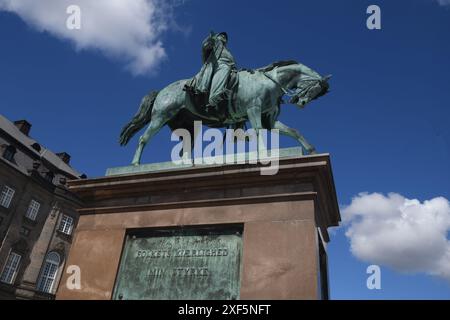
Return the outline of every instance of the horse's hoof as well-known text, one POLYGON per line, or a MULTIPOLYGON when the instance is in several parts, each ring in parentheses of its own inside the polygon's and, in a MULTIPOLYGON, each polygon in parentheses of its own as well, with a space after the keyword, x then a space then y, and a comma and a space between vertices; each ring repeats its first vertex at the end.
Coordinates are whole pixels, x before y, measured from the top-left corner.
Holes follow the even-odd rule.
POLYGON ((317 153, 316 151, 315 148, 311 148, 313 149, 309 149, 308 151, 310 155, 318 154, 317 153))

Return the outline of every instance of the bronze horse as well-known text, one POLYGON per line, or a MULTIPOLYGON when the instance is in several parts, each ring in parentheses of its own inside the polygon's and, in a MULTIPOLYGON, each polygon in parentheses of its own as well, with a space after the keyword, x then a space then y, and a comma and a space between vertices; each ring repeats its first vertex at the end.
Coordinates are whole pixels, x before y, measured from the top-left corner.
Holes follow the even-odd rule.
POLYGON ((311 101, 327 93, 329 88, 328 80, 330 76, 322 77, 316 72, 304 65, 294 61, 280 61, 263 68, 252 70, 243 70, 238 72, 238 83, 234 90, 234 98, 226 103, 227 105, 221 108, 219 113, 211 113, 206 111, 184 88, 189 79, 176 81, 159 91, 151 92, 143 98, 138 111, 134 117, 123 129, 120 136, 120 145, 126 145, 133 135, 147 124, 147 128, 141 137, 132 162, 133 165, 139 165, 143 149, 150 139, 166 124, 173 130, 180 128, 186 129, 193 135, 194 120, 202 121, 205 126, 217 128, 242 128, 248 120, 257 133, 259 129, 278 129, 280 133, 292 137, 297 140, 308 153, 314 153, 315 149, 297 130, 289 127, 277 120, 280 112, 280 106, 284 95, 291 96, 289 103, 294 104, 301 108, 311 101))

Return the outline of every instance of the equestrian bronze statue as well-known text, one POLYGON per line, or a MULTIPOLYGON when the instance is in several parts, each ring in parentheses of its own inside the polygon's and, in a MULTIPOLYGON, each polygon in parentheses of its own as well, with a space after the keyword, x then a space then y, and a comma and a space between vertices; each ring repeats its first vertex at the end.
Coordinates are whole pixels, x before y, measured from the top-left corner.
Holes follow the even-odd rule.
POLYGON ((159 91, 152 91, 143 98, 138 111, 131 121, 124 127, 120 135, 120 145, 126 145, 136 132, 148 125, 144 133, 139 139, 139 143, 132 162, 133 165, 139 165, 143 149, 148 142, 164 125, 168 125, 172 131, 181 128, 189 131, 194 137, 194 121, 202 121, 203 125, 215 128, 244 128, 247 120, 256 132, 261 129, 278 129, 280 133, 292 137, 297 140, 307 153, 314 153, 315 149, 297 130, 289 127, 278 120, 284 95, 291 97, 288 102, 302 108, 311 101, 327 93, 329 88, 328 80, 330 76, 323 77, 313 70, 302 64, 292 60, 275 62, 267 66, 253 70, 246 69, 238 71, 235 66, 234 58, 227 49, 228 35, 224 33, 215 34, 211 33, 203 43, 202 51, 203 65, 199 73, 191 79, 178 80, 159 91))

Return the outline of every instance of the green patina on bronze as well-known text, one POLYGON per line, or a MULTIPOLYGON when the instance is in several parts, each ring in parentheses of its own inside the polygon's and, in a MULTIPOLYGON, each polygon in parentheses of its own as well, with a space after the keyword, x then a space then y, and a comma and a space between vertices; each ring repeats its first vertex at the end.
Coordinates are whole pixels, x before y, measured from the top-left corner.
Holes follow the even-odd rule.
MULTIPOLYGON (((140 140, 132 162, 136 166, 140 164, 143 149, 148 142, 163 126, 168 125, 172 131, 179 129, 185 129, 194 137, 194 121, 200 121, 208 127, 237 129, 245 127, 247 121, 257 133, 262 129, 277 129, 281 134, 289 136, 297 140, 307 153, 314 153, 315 149, 299 132, 278 120, 284 95, 290 96, 289 102, 301 108, 310 102, 327 93, 329 88, 328 80, 329 76, 322 77, 319 73, 304 65, 293 60, 279 61, 262 68, 237 70, 233 56, 227 49, 228 37, 226 33, 211 33, 205 40, 202 47, 203 65, 199 73, 191 79, 178 80, 159 91, 153 91, 144 97, 136 114, 129 123, 125 125, 120 135, 120 145, 126 145, 136 132, 148 125, 140 140)), ((264 148, 263 138, 259 136, 257 149, 264 148)))
POLYGON ((239 298, 242 242, 242 226, 229 226, 227 227, 201 228, 175 228, 147 231, 127 236, 114 291, 113 299, 140 299, 159 300, 166 299, 170 300, 183 299, 225 299, 230 300, 239 298))
MULTIPOLYGON (((108 168, 105 174, 107 176, 144 173, 156 172, 160 172, 184 169, 186 168, 207 166, 211 167, 213 165, 195 164, 195 158, 191 164, 176 164, 172 161, 142 164, 137 166, 133 166, 135 165, 108 168)), ((298 147, 286 148, 278 149, 278 153, 279 159, 286 158, 297 158, 302 156, 303 154, 302 148, 298 147)), ((219 160, 223 160, 223 165, 226 165, 238 163, 237 158, 244 154, 235 154, 218 156, 212 157, 218 160, 215 162, 219 164, 219 160)), ((250 157, 250 153, 246 152, 244 156, 245 161, 247 164, 250 157)), ((273 150, 270 150, 271 153, 273 150)))

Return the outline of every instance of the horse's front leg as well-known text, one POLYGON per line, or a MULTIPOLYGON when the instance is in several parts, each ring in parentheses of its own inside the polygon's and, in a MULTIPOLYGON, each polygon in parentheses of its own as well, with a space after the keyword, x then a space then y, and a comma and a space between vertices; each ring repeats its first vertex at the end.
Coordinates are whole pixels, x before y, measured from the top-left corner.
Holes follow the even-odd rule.
POLYGON ((297 140, 308 153, 309 154, 315 154, 316 152, 314 146, 307 142, 307 140, 300 134, 298 130, 291 128, 279 121, 276 121, 274 125, 274 129, 278 129, 280 133, 293 138, 297 140))
POLYGON ((261 116, 261 107, 259 106, 255 106, 247 109, 247 112, 248 118, 252 127, 255 131, 257 135, 257 150, 259 153, 259 155, 262 155, 265 150, 266 150, 265 145, 261 131, 261 129, 263 129, 262 125, 261 116))

